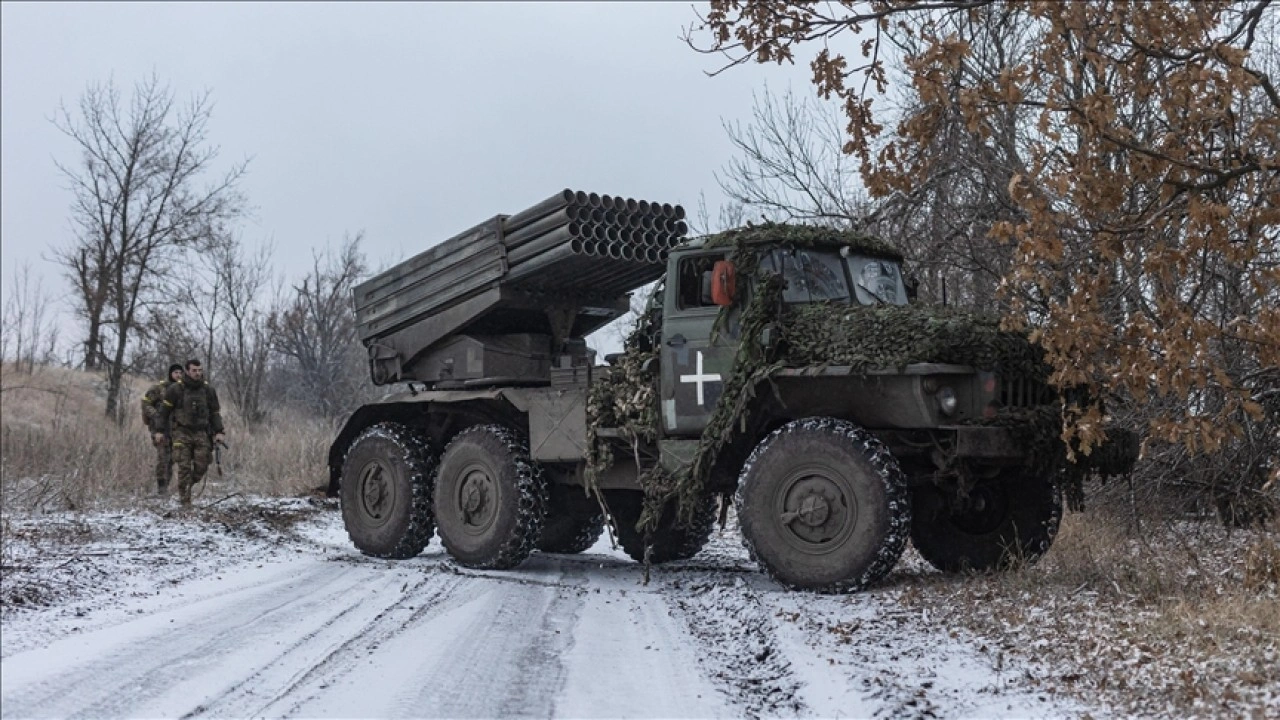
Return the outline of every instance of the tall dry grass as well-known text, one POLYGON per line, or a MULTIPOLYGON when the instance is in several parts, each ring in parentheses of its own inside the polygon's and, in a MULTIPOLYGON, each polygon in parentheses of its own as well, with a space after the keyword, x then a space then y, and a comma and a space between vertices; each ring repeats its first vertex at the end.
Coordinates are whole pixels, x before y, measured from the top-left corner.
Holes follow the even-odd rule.
MULTIPOLYGON (((5 511, 110 509, 130 506, 155 493, 153 474, 155 452, 140 417, 139 399, 154 379, 126 377, 120 402, 127 408, 122 426, 105 416, 105 380, 99 375, 57 367, 37 367, 33 373, 18 372, 7 364, 0 368, 0 501, 5 511)), ((234 409, 224 403, 223 414, 229 448, 223 454, 223 477, 219 481, 212 466, 206 478, 218 481, 219 489, 266 495, 295 495, 327 483, 327 450, 336 430, 330 422, 283 411, 275 413, 267 423, 247 428, 234 409)))

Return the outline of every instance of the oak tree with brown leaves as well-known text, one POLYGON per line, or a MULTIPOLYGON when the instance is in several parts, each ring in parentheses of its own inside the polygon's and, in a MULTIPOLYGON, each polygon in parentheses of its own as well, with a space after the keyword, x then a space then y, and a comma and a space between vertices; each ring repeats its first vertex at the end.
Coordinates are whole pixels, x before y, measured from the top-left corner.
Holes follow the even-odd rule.
POLYGON ((1245 446, 1240 473, 1280 476, 1276 437, 1280 416, 1280 97, 1277 87, 1277 14, 1271 0, 1188 2, 1103 0, 1075 3, 1010 0, 847 0, 835 3, 715 0, 685 36, 694 48, 728 58, 719 73, 744 63, 794 62, 806 52, 818 95, 840 102, 847 120, 844 151, 858 160, 863 183, 875 199, 904 198, 930 189, 955 142, 970 141, 994 159, 983 192, 1008 207, 988 219, 985 236, 1008 247, 1009 263, 1001 269, 1000 291, 1009 327, 1025 327, 1045 351, 1058 387, 1087 386, 1095 401, 1065 408, 1064 436, 1086 453, 1102 438, 1105 408, 1128 402, 1148 407, 1145 430, 1152 441, 1174 443, 1193 456, 1245 446), (900 99, 909 112, 893 113, 889 99, 900 99))

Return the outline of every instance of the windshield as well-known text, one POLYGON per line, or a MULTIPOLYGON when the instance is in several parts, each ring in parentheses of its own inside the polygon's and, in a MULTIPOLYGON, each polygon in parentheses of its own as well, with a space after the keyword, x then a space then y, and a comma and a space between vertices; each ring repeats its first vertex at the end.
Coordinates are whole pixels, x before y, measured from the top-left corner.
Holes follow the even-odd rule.
POLYGON ((907 305, 907 295, 899 264, 895 261, 851 255, 846 261, 854 283, 855 293, 859 302, 865 305, 869 305, 878 303, 896 305, 907 305))
POLYGON ((825 301, 848 304, 853 296, 862 305, 888 304, 901 305, 908 303, 899 264, 894 261, 855 255, 844 257, 833 250, 774 249, 762 259, 765 268, 782 275, 785 281, 783 298, 786 303, 805 303, 825 301), (850 280, 854 290, 850 293, 850 280))

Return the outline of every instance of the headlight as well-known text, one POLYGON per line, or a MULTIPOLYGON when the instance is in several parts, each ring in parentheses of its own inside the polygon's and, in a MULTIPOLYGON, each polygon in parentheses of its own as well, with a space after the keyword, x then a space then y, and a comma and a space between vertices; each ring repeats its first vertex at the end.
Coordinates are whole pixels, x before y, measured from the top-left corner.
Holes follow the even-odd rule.
POLYGON ((948 386, 944 386, 937 391, 936 396, 940 410, 943 415, 950 416, 954 414, 958 405, 958 400, 954 389, 948 386))

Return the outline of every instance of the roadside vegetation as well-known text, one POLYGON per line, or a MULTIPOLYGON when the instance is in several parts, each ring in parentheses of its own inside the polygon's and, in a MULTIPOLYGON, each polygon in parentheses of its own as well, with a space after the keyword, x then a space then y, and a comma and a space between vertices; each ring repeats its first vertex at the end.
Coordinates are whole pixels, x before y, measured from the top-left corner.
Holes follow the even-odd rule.
MULTIPOLYGON (((155 489, 153 471, 156 456, 138 412, 127 414, 119 424, 101 413, 105 386, 101 375, 60 367, 38 366, 31 372, 17 372, 7 362, 0 371, 0 395, 3 405, 0 433, 0 495, 5 513, 28 512, 120 510, 153 500, 155 489)), ((210 468, 206 479, 221 489, 248 495, 297 496, 328 485, 327 449, 336 431, 333 421, 298 409, 282 408, 272 412, 270 424, 247 425, 234 406, 223 409, 230 447, 223 452, 221 480, 216 467, 210 468)), ((151 378, 126 377, 121 387, 122 401, 136 407, 151 378)), ((205 501, 217 499, 206 489, 205 501)))

